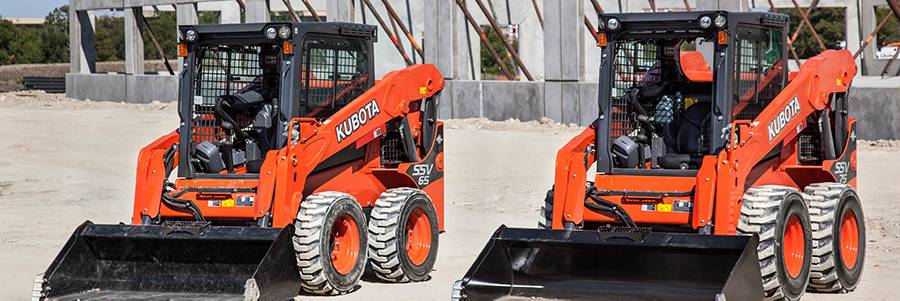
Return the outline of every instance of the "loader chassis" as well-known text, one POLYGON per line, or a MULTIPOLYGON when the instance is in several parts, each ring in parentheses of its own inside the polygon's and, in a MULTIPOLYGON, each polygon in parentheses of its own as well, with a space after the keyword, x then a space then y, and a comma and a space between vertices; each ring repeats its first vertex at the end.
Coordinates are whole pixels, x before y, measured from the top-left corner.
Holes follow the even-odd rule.
POLYGON ((620 284, 677 289, 670 295, 655 295, 667 300, 728 299, 760 299, 759 292, 767 298, 799 299, 803 291, 838 292, 853 290, 859 280, 864 253, 862 212, 856 195, 855 120, 849 116, 847 93, 857 69, 848 51, 828 50, 806 61, 797 73, 787 71, 787 15, 760 12, 738 13, 711 11, 700 12, 600 15, 601 58, 597 120, 558 151, 553 188, 547 194, 538 226, 557 231, 500 228, 455 290, 462 299, 480 300, 507 295, 588 300, 604 294, 613 299, 641 298, 641 290, 621 290, 620 284), (733 241, 738 249, 759 251, 722 261, 676 259, 686 245, 711 256, 723 251, 706 244, 720 235, 746 237, 733 241), (677 280, 713 277, 684 268, 682 276, 665 274, 671 266, 732 266, 730 277, 707 283, 711 292, 688 291, 701 280, 678 284, 677 280), (584 250, 612 249, 630 246, 634 256, 627 268, 602 260, 595 269, 586 268, 594 255, 575 256, 584 250), (577 283, 591 293, 531 291, 530 287, 550 287, 558 282, 571 289, 577 283), (593 270, 606 267, 620 272, 619 277, 602 276, 593 270), (669 248, 671 256, 654 253, 658 248, 669 248), (745 283, 742 291, 728 289, 735 283, 745 283), (749 264, 761 273, 744 273, 749 264), (671 235, 661 245, 657 234, 671 235), (491 273, 490 269, 509 269, 509 273, 491 273), (574 239, 579 234, 591 239, 574 239), (555 274, 545 270, 553 265, 555 274), (555 231, 571 232, 560 236, 555 231))
POLYGON ((81 225, 40 280, 36 294, 42 297, 115 298, 110 296, 150 294, 159 298, 215 298, 238 297, 269 300, 290 298, 301 292, 326 295, 343 294, 353 291, 370 259, 376 275, 390 282, 426 281, 436 258, 439 233, 443 231, 443 123, 437 120, 436 94, 444 87, 443 77, 433 65, 416 65, 386 74, 379 82, 374 79, 373 44, 377 37, 376 27, 357 24, 316 22, 180 26, 180 51, 183 61, 178 90, 180 127, 143 148, 139 154, 132 225, 81 225), (92 274, 74 273, 79 269, 95 270, 92 274), (170 279, 175 273, 184 273, 184 278, 170 279))

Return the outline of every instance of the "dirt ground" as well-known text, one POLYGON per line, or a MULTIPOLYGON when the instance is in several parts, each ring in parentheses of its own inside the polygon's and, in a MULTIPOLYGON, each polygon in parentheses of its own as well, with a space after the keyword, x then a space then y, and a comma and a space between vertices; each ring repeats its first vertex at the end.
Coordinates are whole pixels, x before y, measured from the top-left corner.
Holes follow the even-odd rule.
MULTIPOLYGON (((30 298, 33 276, 46 268, 76 226, 86 220, 102 223, 126 222, 130 219, 136 159, 139 147, 172 130, 178 121, 173 104, 130 105, 117 103, 74 101, 37 92, 0 93, 0 218, 0 295, 1 300, 24 300, 30 298)), ((324 298, 330 300, 448 300, 452 281, 461 277, 477 255, 492 232, 500 225, 534 227, 545 191, 550 187, 556 150, 578 131, 578 127, 536 122, 465 120, 450 120, 446 132, 446 222, 447 232, 441 235, 439 257, 430 281, 412 284, 387 284, 371 281, 367 275, 358 291, 345 296, 324 298)), ((900 294, 900 209, 896 202, 900 180, 900 144, 894 141, 860 142, 860 192, 866 214, 868 247, 863 280, 856 292, 848 295, 807 295, 807 300, 895 300, 900 294)))

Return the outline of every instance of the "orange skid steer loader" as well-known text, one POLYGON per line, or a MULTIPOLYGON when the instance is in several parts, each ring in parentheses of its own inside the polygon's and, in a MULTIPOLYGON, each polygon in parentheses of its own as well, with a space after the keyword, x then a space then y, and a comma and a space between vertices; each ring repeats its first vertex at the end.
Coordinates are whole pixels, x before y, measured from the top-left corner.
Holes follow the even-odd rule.
POLYGON ((54 299, 214 299, 233 298, 274 300, 291 298, 302 291, 312 294, 341 294, 353 291, 369 262, 380 279, 393 282, 425 281, 436 260, 439 233, 443 231, 443 123, 437 120, 436 94, 444 87, 443 77, 433 65, 417 65, 386 74, 379 82, 374 80, 373 44, 377 32, 374 26, 344 23, 271 23, 253 24, 180 26, 179 54, 185 61, 179 79, 179 128, 142 149, 138 162, 132 225, 97 225, 86 222, 78 228, 46 271, 36 279, 35 297, 54 299))
POLYGON ((501 225, 464 277, 453 285, 453 297, 458 300, 481 300, 529 298, 608 300, 722 300, 799 299, 805 291, 842 292, 854 290, 861 277, 866 243, 863 213, 855 189, 857 181, 855 118, 850 118, 847 93, 857 68, 849 51, 829 50, 807 60, 797 73, 787 71, 787 15, 759 12, 733 13, 716 11, 648 14, 602 14, 599 40, 602 51, 598 119, 557 153, 554 187, 547 193, 539 224, 542 229, 512 229, 501 225), (596 170, 590 180, 587 171, 596 170))

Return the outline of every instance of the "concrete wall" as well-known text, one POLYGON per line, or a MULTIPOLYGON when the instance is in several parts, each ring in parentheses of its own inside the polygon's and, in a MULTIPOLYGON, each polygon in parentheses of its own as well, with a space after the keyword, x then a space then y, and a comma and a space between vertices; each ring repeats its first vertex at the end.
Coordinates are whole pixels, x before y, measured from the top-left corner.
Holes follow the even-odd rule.
POLYGON ((851 115, 858 119, 857 134, 860 139, 872 140, 877 139, 900 139, 900 78, 894 78, 887 80, 883 80, 878 77, 859 77, 854 80, 849 97, 851 115))
POLYGON ((565 123, 588 124, 595 119, 598 111, 597 92, 597 84, 591 83, 523 82, 450 80, 447 85, 442 93, 440 108, 442 118, 473 118, 482 117, 493 120, 517 119, 524 121, 538 120, 545 117, 565 123), (554 112, 547 112, 548 107, 555 108, 555 113, 563 117, 559 119, 550 117, 554 112))
POLYGON ((177 77, 169 75, 137 75, 115 74, 92 74, 70 73, 66 75, 66 96, 72 98, 105 101, 122 101, 132 103, 148 103, 154 101, 175 101, 177 97, 177 77))

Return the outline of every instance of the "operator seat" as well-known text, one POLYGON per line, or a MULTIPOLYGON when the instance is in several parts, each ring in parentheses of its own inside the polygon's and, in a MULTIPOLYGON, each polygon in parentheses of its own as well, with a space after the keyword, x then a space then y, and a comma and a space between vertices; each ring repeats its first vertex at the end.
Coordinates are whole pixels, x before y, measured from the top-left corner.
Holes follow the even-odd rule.
POLYGON ((662 168, 669 169, 694 169, 698 168, 702 160, 703 145, 701 145, 701 141, 705 133, 711 114, 711 102, 699 102, 685 109, 674 130, 674 134, 665 136, 666 143, 675 152, 663 155, 659 159, 659 164, 662 168))

